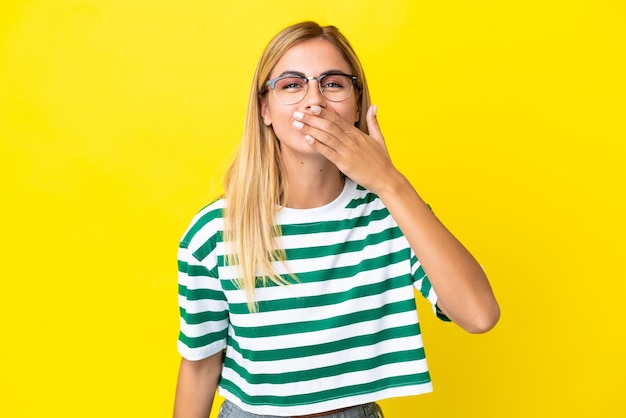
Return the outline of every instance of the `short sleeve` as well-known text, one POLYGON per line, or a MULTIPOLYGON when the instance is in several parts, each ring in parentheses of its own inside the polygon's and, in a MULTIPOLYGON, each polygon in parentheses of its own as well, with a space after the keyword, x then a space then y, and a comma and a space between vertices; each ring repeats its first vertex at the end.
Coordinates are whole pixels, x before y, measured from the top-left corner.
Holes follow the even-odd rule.
POLYGON ((434 312, 438 318, 446 322, 452 321, 441 311, 437 305, 438 297, 434 289, 431 284, 429 279, 419 261, 411 249, 411 267, 414 286, 422 295, 425 298, 430 302, 434 312))
POLYGON ((178 341, 178 351, 185 358, 189 360, 201 360, 219 352, 226 347, 228 327, 228 306, 217 272, 217 257, 215 253, 215 242, 216 232, 211 232, 209 226, 194 229, 198 232, 189 237, 189 232, 179 245, 178 254, 178 299, 180 319, 180 331, 178 341))

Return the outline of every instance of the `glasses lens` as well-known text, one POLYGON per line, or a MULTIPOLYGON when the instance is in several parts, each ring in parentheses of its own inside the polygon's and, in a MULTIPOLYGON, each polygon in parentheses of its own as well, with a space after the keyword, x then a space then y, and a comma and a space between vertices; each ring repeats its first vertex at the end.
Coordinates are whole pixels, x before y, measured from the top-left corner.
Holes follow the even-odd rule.
MULTIPOLYGON (((306 95, 308 83, 306 78, 294 76, 292 76, 277 79, 273 86, 274 94, 279 102, 285 104, 294 104, 300 102, 306 95)), ((319 79, 319 88, 325 98, 331 101, 338 102, 348 99, 352 93, 353 89, 353 81, 351 77, 343 74, 326 74, 319 79)))
POLYGON ((346 75, 334 74, 331 74, 324 76, 320 83, 320 87, 324 96, 331 101, 337 101, 335 102, 346 100, 351 95, 353 87, 352 79, 346 75))
POLYGON ((278 101, 284 104, 293 104, 302 100, 306 93, 307 85, 306 81, 298 77, 287 77, 279 80, 275 83, 274 92, 278 101))

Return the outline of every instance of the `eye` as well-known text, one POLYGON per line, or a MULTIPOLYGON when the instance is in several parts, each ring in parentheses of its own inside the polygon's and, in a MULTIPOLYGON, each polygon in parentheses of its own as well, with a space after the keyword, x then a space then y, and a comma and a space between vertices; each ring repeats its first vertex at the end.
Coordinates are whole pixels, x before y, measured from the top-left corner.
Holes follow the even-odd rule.
POLYGON ((322 88, 325 89, 339 90, 344 89, 348 86, 349 81, 348 81, 347 77, 340 75, 329 75, 323 78, 322 84, 322 88))
POLYGON ((288 77, 278 81, 276 84, 276 88, 280 90, 300 90, 305 88, 305 82, 301 79, 297 77, 288 77))

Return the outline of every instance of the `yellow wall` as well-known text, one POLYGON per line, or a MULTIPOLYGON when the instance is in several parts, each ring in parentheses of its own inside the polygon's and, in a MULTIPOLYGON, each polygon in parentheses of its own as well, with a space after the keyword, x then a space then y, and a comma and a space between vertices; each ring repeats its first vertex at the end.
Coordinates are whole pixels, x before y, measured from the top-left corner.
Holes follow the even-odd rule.
POLYGON ((383 402, 388 417, 491 417, 626 416, 624 394, 624 248, 625 110, 625 6, 620 0, 441 1, 364 1, 352 0, 222 2, 146 0, 14 0, 0 5, 1 279, 0 417, 169 417, 177 369, 176 246, 192 215, 220 191, 220 174, 239 137, 249 85, 256 60, 269 38, 283 26, 306 18, 337 25, 348 35, 363 60, 392 156, 421 193, 485 266, 502 306, 503 316, 495 331, 478 337, 437 321, 424 309, 424 331, 435 387, 434 394, 383 402))

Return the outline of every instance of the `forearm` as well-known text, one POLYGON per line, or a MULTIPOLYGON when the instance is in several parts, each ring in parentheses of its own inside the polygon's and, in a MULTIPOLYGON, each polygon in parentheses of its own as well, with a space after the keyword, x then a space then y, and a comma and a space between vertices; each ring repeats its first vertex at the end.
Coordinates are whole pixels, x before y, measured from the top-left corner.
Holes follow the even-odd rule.
POLYGON ((473 257, 433 214, 403 175, 394 168, 388 153, 376 116, 376 108, 371 106, 367 113, 368 136, 335 113, 314 105, 310 112, 295 112, 294 117, 298 122, 296 129, 307 137, 309 145, 337 166, 339 170, 359 184, 377 194, 383 201, 415 252, 439 297, 439 306, 451 319, 470 332, 484 332, 494 326, 499 317, 499 308, 483 270, 473 257))
POLYGON ((484 332, 492 328, 499 318, 499 308, 487 278, 482 268, 470 253, 447 229, 432 212, 403 175, 394 170, 377 192, 398 224, 417 256, 439 298, 438 305, 450 319, 469 332, 484 332))
POLYGON ((222 366, 222 352, 206 359, 195 362, 182 359, 180 366, 176 390, 174 409, 174 418, 207 418, 211 411, 218 382, 222 366))

